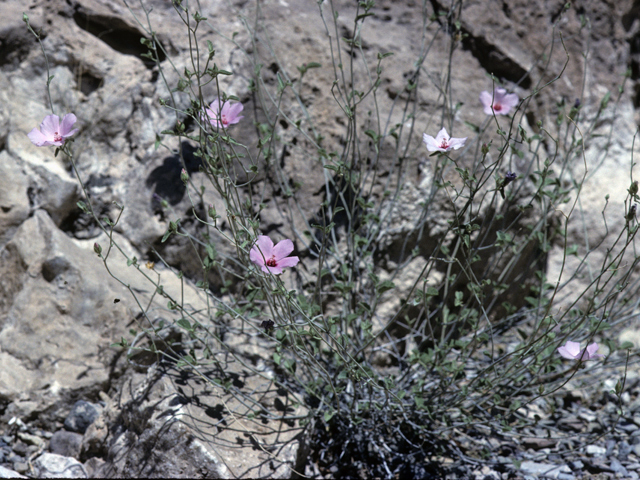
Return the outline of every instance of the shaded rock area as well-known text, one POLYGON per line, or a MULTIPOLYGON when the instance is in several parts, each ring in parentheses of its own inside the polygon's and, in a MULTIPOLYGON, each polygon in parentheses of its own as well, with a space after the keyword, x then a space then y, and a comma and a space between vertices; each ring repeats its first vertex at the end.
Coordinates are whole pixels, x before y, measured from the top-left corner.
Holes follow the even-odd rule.
MULTIPOLYGON (((303 421, 312 407, 282 388, 282 376, 270 363, 274 350, 254 329, 211 348, 211 369, 192 369, 136 349, 139 345, 169 352, 194 348, 185 331, 161 326, 168 316, 167 296, 184 299, 202 326, 215 329, 206 313, 211 307, 195 280, 202 268, 188 239, 177 237, 161 242, 173 219, 198 229, 195 215, 206 216, 204 205, 213 205, 227 226, 224 200, 207 190, 199 212, 193 208, 179 176, 183 166, 197 185, 203 178, 193 144, 165 138, 167 148, 156 146, 157 134, 187 120, 158 102, 171 94, 139 39, 149 37, 144 19, 148 18, 163 48, 160 54, 169 86, 177 84, 178 74, 190 66, 188 37, 170 1, 143 1, 147 9, 111 0, 11 0, 0 3, 0 379, 0 478, 176 477, 181 478, 276 478, 341 476, 340 464, 357 476, 357 458, 343 458, 335 445, 346 439, 325 439, 334 456, 321 457, 308 450, 309 429, 303 421), (56 113, 75 112, 80 130, 74 145, 78 170, 98 217, 120 218, 111 234, 134 264, 113 248, 109 272, 94 251, 94 242, 107 249, 111 240, 77 204, 85 197, 66 156, 32 145, 26 134, 50 114, 46 92, 47 68, 40 47, 23 23, 23 10, 42 37, 52 78, 50 90, 56 113), (253 404, 235 394, 240 390, 252 392, 253 404), (161 339, 146 337, 144 329, 156 328, 161 339), (161 295, 144 275, 162 283, 161 295), (184 282, 172 274, 184 272, 184 282)), ((526 110, 517 120, 537 134, 540 122, 548 128, 580 98, 584 108, 580 126, 593 125, 594 139, 576 161, 576 176, 587 174, 574 222, 568 225, 569 239, 583 250, 602 241, 602 255, 594 254, 584 263, 563 256, 563 245, 554 245, 545 257, 530 255, 525 263, 544 266, 551 282, 572 269, 599 268, 610 244, 606 232, 624 229, 627 190, 640 102, 640 5, 637 1, 587 0, 567 4, 564 0, 459 1, 459 26, 451 23, 447 1, 379 0, 361 33, 362 53, 374 65, 377 53, 395 53, 384 61, 377 101, 391 126, 403 119, 398 102, 408 98, 415 107, 414 134, 405 146, 399 201, 385 213, 395 218, 379 261, 391 271, 417 246, 419 252, 380 311, 392 316, 452 214, 446 198, 436 198, 428 215, 421 216, 420 202, 429 197, 436 173, 421 140, 422 132, 437 133, 445 114, 454 114, 450 134, 470 138, 487 119, 479 106, 478 93, 494 88, 490 73, 525 100, 526 110), (614 102, 621 87, 619 107, 600 113, 599 106, 609 91, 614 102), (442 84, 449 56, 454 67, 448 85, 442 84), (419 38, 435 37, 428 53, 419 38), (454 35, 461 36, 457 48, 447 51, 454 35), (442 102, 445 90, 454 100, 442 102)), ((272 88, 283 74, 297 80, 300 66, 316 61, 323 67, 307 71, 299 93, 304 110, 291 101, 280 106, 287 114, 274 128, 284 145, 277 160, 283 180, 261 172, 257 181, 265 192, 260 218, 262 231, 291 239, 321 213, 320 204, 327 199, 322 163, 308 157, 311 131, 293 123, 309 112, 329 152, 345 146, 343 113, 333 99, 329 37, 346 62, 347 50, 338 38, 353 36, 354 1, 333 1, 339 13, 339 31, 327 35, 318 10, 331 17, 330 3, 301 0, 230 1, 202 0, 200 35, 215 44, 217 67, 234 73, 220 81, 224 90, 244 103, 246 119, 233 133, 254 152, 269 109, 249 87, 259 59, 265 84, 272 88), (253 44, 246 28, 258 18, 260 43, 253 44), (301 209, 291 209, 282 185, 294 190, 301 209)), ((629 378, 624 417, 616 417, 616 397, 603 393, 590 409, 568 393, 530 415, 533 425, 525 438, 495 438, 480 428, 472 438, 445 438, 451 448, 486 455, 486 462, 448 469, 454 460, 421 458, 409 471, 422 478, 587 478, 591 475, 638 479, 640 475, 640 389, 637 378, 629 378), (603 433, 597 445, 575 445, 573 456, 560 457, 554 438, 603 433)), ((218 234, 210 233, 227 270, 211 271, 207 280, 216 295, 233 287, 236 250, 218 234)), ((372 195, 383 196, 396 145, 389 134, 380 145, 383 172, 371 186, 372 195)), ((307 280, 304 265, 312 265, 311 245, 298 236, 299 281, 307 280)), ((640 346, 637 318, 631 318, 622 338, 640 346)), ((514 155, 510 167, 526 178, 533 166, 514 155)), ((353 76, 360 81, 369 74, 356 57, 353 76)), ((189 98, 173 91, 177 108, 187 109, 189 98)), ((576 293, 590 284, 587 275, 573 287, 576 293)), ((518 265, 518 284, 531 265, 518 265)), ((444 278, 445 270, 434 273, 430 286, 444 278)), ((482 141, 499 139, 492 127, 482 141)), ((551 158, 558 147, 547 143, 544 147, 551 158)), ((213 99, 215 87, 208 84, 203 92, 213 99)), ((469 162, 474 152, 467 152, 460 162, 469 162)), ((524 303, 520 290, 510 295, 524 303)))

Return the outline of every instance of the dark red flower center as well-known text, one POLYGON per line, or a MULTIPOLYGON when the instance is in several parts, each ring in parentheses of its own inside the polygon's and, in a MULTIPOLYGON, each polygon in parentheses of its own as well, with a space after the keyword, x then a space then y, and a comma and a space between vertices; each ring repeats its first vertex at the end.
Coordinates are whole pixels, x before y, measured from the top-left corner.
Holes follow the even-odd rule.
POLYGON ((275 267, 277 266, 277 262, 276 261, 275 256, 273 256, 265 262, 266 266, 271 267, 275 267))
POLYGON ((59 142, 60 142, 64 139, 63 138, 58 132, 54 132, 54 141, 59 142))
POLYGON ((502 105, 498 103, 497 103, 493 105, 493 109, 494 111, 498 111, 498 112, 502 110, 502 105))

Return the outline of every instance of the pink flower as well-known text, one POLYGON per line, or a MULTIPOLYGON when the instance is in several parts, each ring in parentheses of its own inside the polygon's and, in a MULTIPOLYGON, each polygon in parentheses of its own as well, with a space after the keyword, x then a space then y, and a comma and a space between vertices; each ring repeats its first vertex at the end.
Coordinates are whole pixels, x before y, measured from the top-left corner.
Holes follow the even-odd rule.
POLYGON ((506 90, 501 88, 495 88, 493 94, 487 91, 482 91, 479 98, 484 108, 484 113, 488 115, 506 115, 519 103, 519 98, 516 93, 507 94, 506 90))
POLYGON ((431 135, 423 134, 423 142, 430 152, 440 151, 441 152, 446 152, 452 149, 456 150, 464 146, 467 137, 463 138, 450 138, 445 128, 442 128, 434 139, 431 135))
POLYGON ((596 353, 599 347, 597 343, 593 343, 587 346, 585 349, 581 350, 579 342, 567 341, 565 345, 558 348, 558 352, 564 358, 584 361, 602 357, 604 357, 604 355, 596 353))
POLYGON ((65 115, 61 124, 58 115, 50 115, 46 116, 40 126, 40 130, 34 128, 28 135, 29 139, 37 146, 61 146, 65 144, 66 139, 78 132, 78 129, 72 129, 73 125, 77 119, 75 115, 71 113, 65 115))
POLYGON ((210 107, 205 109, 206 114, 208 118, 206 118, 211 124, 214 127, 222 127, 226 128, 230 125, 238 123, 238 122, 245 117, 239 115, 243 109, 243 105, 239 102, 232 105, 229 101, 224 102, 220 109, 220 99, 218 98, 211 103, 210 107))
POLYGON ((252 262, 261 267, 262 271, 266 273, 271 273, 275 275, 281 274, 284 267, 292 267, 298 264, 299 260, 297 256, 287 257, 294 249, 293 242, 288 239, 280 241, 275 247, 271 239, 267 236, 259 235, 255 244, 250 251, 250 258, 252 262))

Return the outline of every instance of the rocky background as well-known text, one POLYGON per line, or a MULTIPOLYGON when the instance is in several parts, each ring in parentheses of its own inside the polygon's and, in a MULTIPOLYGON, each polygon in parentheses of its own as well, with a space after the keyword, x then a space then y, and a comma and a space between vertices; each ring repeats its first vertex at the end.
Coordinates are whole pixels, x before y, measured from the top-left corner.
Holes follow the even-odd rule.
MULTIPOLYGON (((287 426, 279 433, 277 452, 260 447, 274 440, 273 425, 237 423, 233 434, 218 434, 219 409, 234 402, 208 385, 180 382, 179 373, 161 375, 147 358, 130 363, 124 349, 111 346, 135 328, 139 310, 125 285, 150 298, 151 292, 136 270, 119 261, 119 281, 111 277, 93 251, 94 241, 108 246, 108 240, 76 206, 84 195, 66 159, 31 144, 26 134, 48 114, 45 57, 21 18, 26 11, 33 27, 41 31, 52 76, 51 93, 57 114, 75 112, 80 130, 74 145, 79 172, 101 216, 117 217, 116 204, 126 206, 114 234, 122 248, 141 262, 156 261, 151 249, 157 249, 168 264, 189 274, 200 268, 189 256, 189 246, 176 241, 160 243, 171 219, 189 218, 191 206, 179 177, 181 166, 176 153, 155 146, 157 133, 175 126, 177 116, 158 102, 169 94, 156 67, 139 56, 147 50, 140 42, 150 24, 165 48, 168 84, 178 82, 170 62, 181 72, 188 63, 189 44, 183 24, 168 0, 147 0, 148 18, 140 6, 105 0, 9 0, 0 3, 0 335, 0 462, 6 469, 32 476, 137 476, 290 477, 296 469, 304 471, 307 451, 299 427, 287 426), (160 207, 160 198, 168 201, 170 213, 160 207), (259 441, 249 433, 262 428, 259 441)), ((640 65, 640 3, 636 1, 586 0, 573 2, 568 9, 562 0, 466 0, 459 3, 461 44, 452 54, 451 91, 462 107, 456 114, 451 136, 474 136, 469 124, 482 125, 486 120, 478 101, 479 92, 492 89, 491 73, 524 99, 563 72, 561 77, 528 102, 525 125, 553 125, 563 103, 570 106, 580 97, 586 123, 595 118, 602 99, 609 91, 614 105, 597 118, 596 137, 584 149, 588 174, 574 222, 569 224, 570 243, 608 246, 602 214, 607 194, 608 231, 622 230, 634 138, 638 121, 640 65)), ((316 61, 325 67, 308 71, 302 91, 306 105, 327 145, 339 145, 343 134, 340 111, 331 97, 332 74, 327 36, 315 0, 214 1, 201 0, 196 8, 209 20, 200 26, 199 35, 215 44, 217 66, 234 74, 221 79, 223 89, 244 103, 245 119, 233 132, 246 145, 255 146, 265 110, 249 89, 257 57, 264 56, 263 77, 275 83, 278 70, 296 78, 296 66, 316 61), (253 45, 247 28, 257 26, 260 38, 267 38, 278 59, 270 56, 263 44, 253 45)), ((440 1, 379 0, 361 33, 363 51, 372 54, 394 52, 385 61, 381 81, 380 109, 388 113, 413 77, 424 34, 436 37, 421 72, 422 83, 417 92, 416 134, 408 153, 417 173, 404 184, 407 209, 420 196, 429 172, 428 152, 420 145, 422 131, 436 135, 443 113, 439 91, 448 60, 447 17, 436 15, 425 27, 422 15, 450 9, 440 1)), ((292 148, 282 154, 282 169, 297 186, 304 214, 311 219, 322 200, 322 167, 305 155, 305 139, 282 119, 279 132, 292 148)), ((281 220, 277 201, 268 201, 262 217, 266 233, 291 234, 281 220)), ((333 4, 340 11, 338 35, 352 35, 355 1, 339 0, 333 4)), ((548 255, 548 277, 559 273, 563 251, 558 247, 548 255)), ((266 388, 265 398, 278 408, 287 402, 281 393, 266 388)), ((622 338, 640 344, 636 324, 630 323, 622 338)), ((405 217, 398 215, 398 236, 410 235, 405 217)), ((194 306, 204 301, 190 285, 185 292, 194 306)), ((165 288, 179 291, 179 281, 164 276, 165 288)), ((193 159, 189 144, 182 145, 186 160, 193 159)), ((594 255, 588 260, 596 267, 603 258, 594 255)), ((331 17, 327 1, 320 8, 331 17)), ((228 367, 241 376, 239 365, 228 367)), ((220 200, 210 199, 223 212, 220 200)))

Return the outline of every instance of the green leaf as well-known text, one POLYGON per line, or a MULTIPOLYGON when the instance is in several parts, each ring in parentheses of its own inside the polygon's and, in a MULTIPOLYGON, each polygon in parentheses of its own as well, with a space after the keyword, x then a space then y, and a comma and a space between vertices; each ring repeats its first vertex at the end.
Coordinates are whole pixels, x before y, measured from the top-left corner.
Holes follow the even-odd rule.
POLYGON ((78 208, 84 213, 88 213, 89 211, 89 210, 86 204, 82 201, 78 201, 77 204, 78 208))
POLYGON ((193 329, 191 323, 186 319, 182 318, 176 321, 176 323, 180 326, 188 331, 192 331, 193 329))
POLYGON ((438 296, 439 294, 438 290, 435 287, 431 286, 427 288, 425 295, 428 296, 438 296))
POLYGON ((455 298, 454 305, 458 307, 463 305, 463 292, 459 291, 456 291, 455 294, 455 298))
POLYGON ((379 293, 383 293, 387 291, 392 290, 396 288, 396 284, 389 280, 385 280, 384 282, 380 282, 376 287, 376 289, 379 293))
POLYGON ((329 422, 332 418, 335 415, 336 411, 332 409, 325 411, 323 417, 325 422, 329 422))

